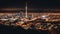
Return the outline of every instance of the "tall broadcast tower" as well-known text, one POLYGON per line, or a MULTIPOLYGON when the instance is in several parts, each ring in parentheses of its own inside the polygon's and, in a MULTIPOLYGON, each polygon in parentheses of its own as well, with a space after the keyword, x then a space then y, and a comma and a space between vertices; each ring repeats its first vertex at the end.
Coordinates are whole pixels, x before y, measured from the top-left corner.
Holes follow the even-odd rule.
POLYGON ((27 1, 26 4, 25 8, 26 12, 26 19, 28 17, 27 14, 27 1))

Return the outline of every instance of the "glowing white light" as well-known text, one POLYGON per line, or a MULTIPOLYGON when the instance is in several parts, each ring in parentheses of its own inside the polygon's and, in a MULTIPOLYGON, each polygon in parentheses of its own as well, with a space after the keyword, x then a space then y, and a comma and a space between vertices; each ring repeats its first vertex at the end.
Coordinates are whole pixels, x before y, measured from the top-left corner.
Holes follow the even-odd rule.
POLYGON ((47 16, 42 16, 44 18, 47 16))
POLYGON ((43 17, 42 15, 42 19, 45 19, 46 18, 45 14, 43 17))

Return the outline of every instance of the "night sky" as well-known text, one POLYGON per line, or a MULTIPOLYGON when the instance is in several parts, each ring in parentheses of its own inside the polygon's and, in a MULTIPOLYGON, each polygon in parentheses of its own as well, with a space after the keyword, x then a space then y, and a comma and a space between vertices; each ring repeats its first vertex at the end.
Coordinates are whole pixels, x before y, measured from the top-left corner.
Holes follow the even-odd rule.
POLYGON ((15 7, 20 8, 22 7, 23 9, 25 6, 25 2, 27 1, 28 3, 28 7, 31 8, 60 8, 60 1, 53 0, 55 1, 51 0, 44 0, 46 1, 43 0, 0 0, 0 8, 4 8, 11 7, 17 8, 15 7))

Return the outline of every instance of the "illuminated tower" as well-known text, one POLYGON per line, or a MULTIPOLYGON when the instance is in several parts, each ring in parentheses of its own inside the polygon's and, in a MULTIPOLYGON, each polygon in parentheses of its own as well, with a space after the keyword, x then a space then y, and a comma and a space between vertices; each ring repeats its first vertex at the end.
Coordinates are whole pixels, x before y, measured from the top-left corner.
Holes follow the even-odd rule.
POLYGON ((27 14, 27 1, 26 3, 26 8, 25 6, 26 14, 26 19, 28 17, 27 14))

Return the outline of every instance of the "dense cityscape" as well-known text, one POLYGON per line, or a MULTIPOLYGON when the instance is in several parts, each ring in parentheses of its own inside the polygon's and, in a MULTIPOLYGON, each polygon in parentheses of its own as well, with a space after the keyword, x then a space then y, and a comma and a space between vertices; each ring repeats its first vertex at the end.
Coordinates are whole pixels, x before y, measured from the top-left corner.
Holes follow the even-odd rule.
MULTIPOLYGON (((24 30, 29 30, 29 29, 33 30, 34 29, 34 30, 42 30, 42 31, 52 31, 53 33, 52 34, 56 33, 55 34, 57 33, 56 31, 60 31, 60 13, 54 13, 52 12, 52 13, 47 13, 45 12, 43 13, 44 12, 36 13, 36 12, 28 12, 26 17, 26 13, 22 11, 19 12, 14 12, 14 13, 10 12, 10 13, 5 12, 5 13, 0 13, 0 24, 6 26, 6 27, 13 27, 13 29, 14 29, 14 27, 17 28, 18 26, 21 27, 22 29, 24 29, 24 30), (53 30, 56 30, 56 31, 53 30)), ((4 30, 1 30, 1 31, 4 31, 4 30)), ((8 28, 8 29, 10 29, 8 28)), ((10 31, 10 30, 9 30, 10 31)), ((13 30, 14 31, 14 30, 13 30)), ((50 34, 50 33, 49 34, 50 34)))
POLYGON ((19 32, 21 34, 21 33, 28 33, 28 34, 31 33, 32 34, 33 33, 34 34, 34 33, 37 33, 37 34, 60 34, 60 9, 59 9, 59 6, 56 7, 56 5, 52 1, 51 4, 48 2, 39 1, 39 0, 36 1, 34 0, 34 1, 33 0, 9 0, 10 1, 6 0, 5 2, 4 0, 2 1, 2 0, 0 1, 0 32, 19 32), (51 7, 52 4, 52 7, 51 7), (3 1, 4 1, 4 2, 3 1), (13 2, 14 1, 14 2, 13 2), (49 3, 49 4, 48 4, 49 3), (2 5, 1 5, 2 4, 2 5), (53 4, 54 4, 54 5, 53 4))

